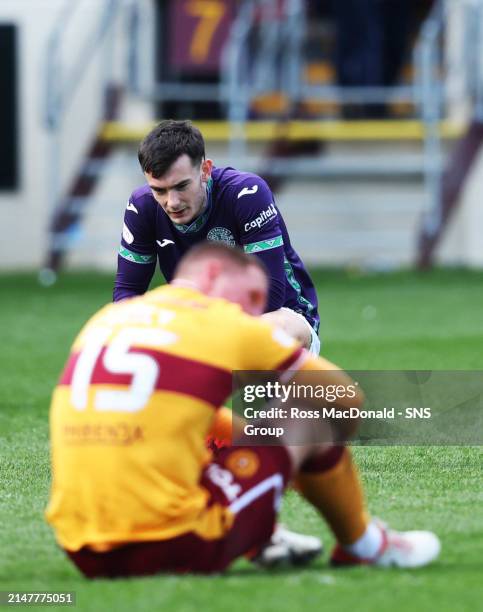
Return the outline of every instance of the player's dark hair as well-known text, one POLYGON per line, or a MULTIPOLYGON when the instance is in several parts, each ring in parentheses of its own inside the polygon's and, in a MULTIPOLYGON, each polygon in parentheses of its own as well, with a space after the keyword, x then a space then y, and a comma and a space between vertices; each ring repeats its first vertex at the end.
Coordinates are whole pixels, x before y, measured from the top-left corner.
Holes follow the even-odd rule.
POLYGON ((144 138, 139 147, 138 154, 138 159, 143 172, 149 172, 155 178, 160 178, 183 153, 189 156, 193 166, 198 166, 205 157, 205 146, 202 134, 190 121, 165 120, 158 125, 144 138))
POLYGON ((255 267, 261 270, 266 277, 267 275, 267 270, 263 262, 257 257, 245 253, 242 249, 237 246, 233 247, 220 242, 205 241, 194 246, 186 253, 180 261, 175 271, 175 278, 185 265, 187 266, 206 257, 215 257, 235 266, 244 269, 251 267, 255 267))

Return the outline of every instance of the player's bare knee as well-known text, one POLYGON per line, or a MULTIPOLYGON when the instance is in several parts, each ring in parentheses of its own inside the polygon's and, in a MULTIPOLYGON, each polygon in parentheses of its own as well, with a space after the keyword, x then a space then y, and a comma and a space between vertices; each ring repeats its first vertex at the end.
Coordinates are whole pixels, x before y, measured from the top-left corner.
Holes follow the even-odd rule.
MULTIPOLYGON (((346 442, 354 438, 360 426, 360 419, 353 418, 349 419, 333 419, 333 432, 334 430, 336 440, 340 442, 346 442)), ((355 394, 350 401, 350 406, 346 405, 347 404, 342 405, 335 403, 334 407, 343 410, 348 407, 353 408, 360 408, 364 405, 365 398, 364 394, 358 385, 353 385, 355 394)))
MULTIPOLYGON (((293 417, 276 422, 279 426, 283 427, 284 433, 280 441, 286 448, 291 458, 293 473, 297 473, 303 462, 310 457, 324 452, 333 446, 335 440, 333 426, 331 420, 322 418, 314 419, 293 417)), ((312 407, 303 403, 299 405, 299 412, 308 412, 312 407)))
POLYGON ((286 430, 283 441, 291 458, 294 473, 297 473, 300 467, 309 457, 323 453, 332 448, 335 440, 333 428, 331 422, 325 419, 321 419, 311 422, 307 419, 300 420, 292 420, 289 425, 285 425, 286 430))

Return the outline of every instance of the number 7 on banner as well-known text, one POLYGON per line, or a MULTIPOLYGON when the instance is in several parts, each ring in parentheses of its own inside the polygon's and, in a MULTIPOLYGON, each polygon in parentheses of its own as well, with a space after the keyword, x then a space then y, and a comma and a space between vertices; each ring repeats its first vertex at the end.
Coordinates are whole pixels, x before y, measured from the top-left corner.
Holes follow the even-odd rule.
POLYGON ((226 11, 226 7, 223 2, 216 0, 191 0, 185 4, 185 9, 190 16, 199 18, 198 24, 194 31, 190 47, 190 56, 195 63, 204 63, 209 54, 210 47, 216 31, 224 16, 226 11))

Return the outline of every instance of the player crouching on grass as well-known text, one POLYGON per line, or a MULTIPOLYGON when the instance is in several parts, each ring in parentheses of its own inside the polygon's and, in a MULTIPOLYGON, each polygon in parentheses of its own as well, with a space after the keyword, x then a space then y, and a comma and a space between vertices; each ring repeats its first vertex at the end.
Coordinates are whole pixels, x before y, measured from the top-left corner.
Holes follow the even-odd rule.
MULTIPOLYGON (((231 393, 233 370, 255 370, 289 372, 295 385, 311 384, 307 373, 318 370, 324 384, 351 384, 349 377, 330 362, 312 356, 284 332, 257 318, 265 306, 268 282, 260 262, 242 252, 217 244, 206 243, 193 248, 180 263, 173 283, 136 298, 108 305, 91 318, 76 339, 51 405, 52 491, 46 515, 61 546, 86 577, 118 577, 170 572, 221 572, 235 559, 265 546, 272 534, 283 490, 293 480, 304 497, 323 515, 338 541, 331 558, 332 564, 417 567, 435 560, 441 547, 436 536, 429 532, 396 533, 368 516, 358 475, 348 447, 317 444, 255 447, 247 444, 222 449, 214 459, 204 444, 217 410, 231 393)), ((297 439, 313 440, 313 421, 295 423, 297 439)), ((337 407, 360 406, 363 398, 359 394, 352 400, 338 400, 337 407)), ((327 428, 325 422, 317 422, 323 434, 327 428)))
MULTIPOLYGON (((200 131, 188 121, 165 120, 154 128, 141 142, 137 155, 147 183, 133 192, 126 206, 113 299, 117 301, 143 294, 147 289, 156 268, 156 260, 165 279, 170 283, 179 260, 192 246, 208 240, 233 245, 237 244, 248 253, 253 253, 266 267, 270 281, 263 317, 283 329, 317 356, 321 350, 318 336, 319 320, 315 287, 302 261, 292 246, 286 225, 269 187, 261 177, 229 167, 215 167, 212 160, 206 157, 204 139, 200 131)), ((291 561, 298 564, 316 557, 322 550, 320 539, 295 533, 277 525, 271 541, 257 558, 258 563, 273 564, 291 561)), ((232 421, 231 412, 220 408, 212 436, 226 444, 232 421)))
POLYGON ((239 246, 261 260, 266 267, 270 282, 263 316, 295 337, 316 356, 320 353, 318 301, 314 285, 301 259, 292 246, 285 222, 267 183, 257 175, 227 167, 215 167, 212 160, 206 157, 204 139, 200 131, 189 121, 165 120, 154 128, 141 142, 137 156, 147 183, 132 193, 126 207, 113 297, 115 301, 142 294, 147 290, 158 261, 160 269, 167 282, 171 282, 176 267, 182 256, 194 245, 206 240, 239 246))

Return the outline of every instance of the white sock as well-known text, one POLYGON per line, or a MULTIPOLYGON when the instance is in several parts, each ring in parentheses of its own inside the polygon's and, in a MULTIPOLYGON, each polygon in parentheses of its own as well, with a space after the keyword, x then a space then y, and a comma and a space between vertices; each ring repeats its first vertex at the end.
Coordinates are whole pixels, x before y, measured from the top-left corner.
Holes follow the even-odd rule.
POLYGON ((346 551, 360 558, 371 559, 375 557, 381 548, 383 537, 381 529, 376 523, 370 522, 366 530, 362 536, 352 544, 343 547, 346 551))

